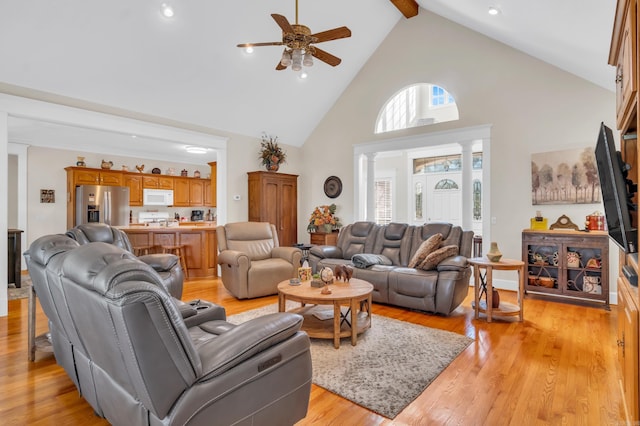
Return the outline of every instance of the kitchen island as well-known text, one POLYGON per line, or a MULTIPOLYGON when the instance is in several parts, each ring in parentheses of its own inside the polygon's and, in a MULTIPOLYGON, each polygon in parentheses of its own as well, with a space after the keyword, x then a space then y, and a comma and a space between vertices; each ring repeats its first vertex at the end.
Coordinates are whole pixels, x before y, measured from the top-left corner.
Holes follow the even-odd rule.
POLYGON ((189 279, 198 278, 211 278, 217 276, 217 257, 216 222, 192 223, 182 223, 178 226, 163 226, 131 225, 118 228, 125 232, 133 246, 153 246, 152 252, 161 252, 161 246, 181 244, 185 246, 185 253, 189 279))

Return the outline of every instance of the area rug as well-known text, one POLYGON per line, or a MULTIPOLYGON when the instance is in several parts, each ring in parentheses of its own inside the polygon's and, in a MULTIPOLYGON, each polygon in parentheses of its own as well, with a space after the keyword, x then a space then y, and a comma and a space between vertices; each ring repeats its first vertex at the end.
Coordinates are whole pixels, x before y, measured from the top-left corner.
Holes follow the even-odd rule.
POLYGON ((15 284, 9 284, 8 289, 8 300, 28 298, 31 290, 31 284, 32 286, 31 280, 29 276, 21 276, 21 287, 16 289, 15 284))
MULTIPOLYGON (((349 338, 343 338, 339 349, 334 349, 332 340, 311 339, 311 352, 313 368, 313 383, 392 420, 423 391, 473 340, 463 335, 413 324, 373 314, 371 328, 358 337, 357 347, 352 346, 349 338)), ((276 304, 230 316, 227 321, 237 324, 268 313, 277 312, 276 304)))

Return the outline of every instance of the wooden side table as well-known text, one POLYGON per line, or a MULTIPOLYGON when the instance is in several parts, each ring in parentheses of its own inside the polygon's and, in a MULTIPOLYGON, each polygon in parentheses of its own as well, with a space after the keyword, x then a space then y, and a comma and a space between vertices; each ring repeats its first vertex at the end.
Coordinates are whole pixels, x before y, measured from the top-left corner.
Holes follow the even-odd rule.
POLYGON ((310 232, 310 244, 313 245, 333 245, 333 246, 337 245, 338 236, 339 232, 336 230, 330 233, 310 232))
POLYGON ((498 262, 493 262, 484 257, 475 257, 467 260, 474 268, 474 301, 475 319, 479 319, 479 312, 485 312, 487 316, 487 321, 491 323, 493 315, 500 316, 511 316, 518 315, 520 321, 523 321, 524 270, 524 261, 511 259, 502 259, 498 262), (501 302, 498 308, 493 308, 493 294, 492 275, 494 270, 514 270, 518 272, 518 305, 505 302, 501 302), (481 290, 486 291, 486 302, 481 300, 481 290), (484 277, 481 273, 482 268, 486 271, 484 277))

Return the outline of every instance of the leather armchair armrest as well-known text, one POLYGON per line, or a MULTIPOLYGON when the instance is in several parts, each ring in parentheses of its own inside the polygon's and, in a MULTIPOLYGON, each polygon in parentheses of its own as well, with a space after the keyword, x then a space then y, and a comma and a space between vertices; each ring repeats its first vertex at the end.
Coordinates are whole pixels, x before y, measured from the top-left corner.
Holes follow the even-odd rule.
POLYGON ((467 260, 467 258, 463 256, 458 255, 445 259, 437 265, 437 271, 461 271, 469 267, 467 260))
POLYGON ((274 247, 271 252, 272 258, 281 258, 293 264, 295 263, 296 257, 301 258, 302 254, 301 249, 294 247, 274 247), (297 257, 296 254, 300 254, 297 257))
POLYGON ((162 272, 169 271, 178 263, 179 259, 176 255, 170 254, 153 254, 143 255, 137 258, 151 267, 158 272, 162 272))
POLYGON ((317 246, 312 246, 310 250, 310 254, 312 254, 320 258, 329 258, 342 259, 343 257, 342 251, 339 247, 327 245, 321 245, 317 246))
POLYGON ((219 320, 226 321, 226 311, 224 307, 207 301, 195 300, 186 302, 173 298, 174 303, 177 307, 187 327, 195 326, 208 321, 219 320))
POLYGON ((218 264, 228 264, 234 266, 238 266, 242 263, 250 264, 250 260, 248 256, 244 253, 239 251, 233 250, 224 250, 218 254, 218 264))
POLYGON ((302 316, 291 313, 273 313, 248 321, 237 326, 225 333, 199 347, 198 351, 202 362, 203 374, 199 381, 209 380, 240 364, 244 361, 274 345, 286 340, 297 333, 302 324, 302 316))

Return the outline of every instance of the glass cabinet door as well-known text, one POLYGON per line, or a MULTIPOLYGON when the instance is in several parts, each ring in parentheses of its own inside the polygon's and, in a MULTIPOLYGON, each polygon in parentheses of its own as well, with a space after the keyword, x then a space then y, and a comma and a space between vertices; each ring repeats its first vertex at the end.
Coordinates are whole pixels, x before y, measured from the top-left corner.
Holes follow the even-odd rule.
POLYGON ((564 254, 566 260, 567 280, 566 293, 585 298, 586 295, 602 295, 602 276, 601 265, 602 253, 601 249, 568 245, 564 254))
POLYGON ((559 255, 561 246, 552 244, 539 245, 535 244, 530 244, 526 245, 528 258, 527 265, 528 278, 526 284, 530 287, 541 287, 558 289, 559 269, 559 255))

